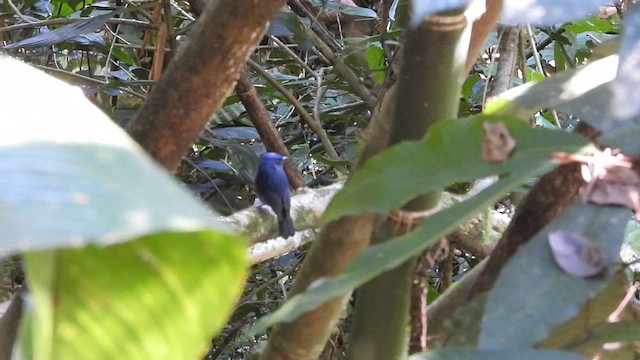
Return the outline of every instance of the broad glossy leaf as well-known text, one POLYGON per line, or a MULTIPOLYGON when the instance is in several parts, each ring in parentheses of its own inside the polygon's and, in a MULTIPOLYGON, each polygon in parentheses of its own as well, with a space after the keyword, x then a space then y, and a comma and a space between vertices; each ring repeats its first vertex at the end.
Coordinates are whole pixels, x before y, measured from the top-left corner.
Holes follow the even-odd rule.
POLYGON ((15 60, 3 57, 0 61, 0 77, 5 85, 0 90, 0 118, 2 122, 0 134, 0 186, 3 190, 0 194, 0 257, 15 252, 85 245, 89 243, 111 244, 150 233, 165 231, 194 231, 206 228, 221 228, 214 215, 163 170, 158 167, 124 132, 86 99, 81 91, 15 60))
POLYGON ((613 55, 594 61, 577 70, 568 70, 539 82, 525 84, 511 89, 503 93, 497 98, 488 103, 484 111, 487 115, 499 114, 527 118, 542 108, 559 110, 574 114, 587 121, 594 126, 598 127, 609 107, 611 95, 611 82, 615 77, 618 64, 618 56, 613 55))
POLYGON ((21 332, 21 358, 58 359, 80 358, 89 359, 129 358, 134 359, 167 359, 198 358, 207 346, 207 340, 224 322, 241 288, 245 274, 245 243, 214 219, 214 215, 157 165, 118 127, 88 101, 80 91, 15 60, 1 58, 0 75, 6 86, 0 88, 0 118, 3 122, 0 134, 0 184, 4 190, 0 194, 0 255, 25 251, 29 288, 34 294, 36 309, 28 307, 27 317, 34 316, 30 328, 21 332), (35 91, 45 95, 34 96, 35 91))
POLYGON ((105 25, 107 21, 116 15, 124 12, 125 8, 120 8, 115 11, 76 22, 54 30, 49 31, 27 39, 11 44, 0 47, 4 49, 22 48, 27 49, 32 49, 51 46, 70 39, 95 31, 105 25))
POLYGON ((197 359, 205 353, 211 336, 221 328, 242 289, 245 272, 246 251, 242 239, 219 231, 201 231, 193 233, 161 233, 147 236, 125 243, 104 247, 92 245, 77 249, 51 250, 26 254, 27 276, 36 306, 30 326, 32 343, 22 343, 24 353, 32 353, 39 359, 197 359))
POLYGON ((372 73, 373 78, 376 85, 380 84, 384 81, 385 73, 385 55, 380 43, 374 43, 367 46, 365 50, 365 58, 366 58, 369 71, 372 73))
POLYGON ((624 236, 625 226, 630 216, 628 208, 584 204, 577 198, 567 209, 518 251, 502 270, 494 287, 490 292, 486 301, 479 346, 485 349, 492 349, 518 347, 529 347, 546 338, 553 328, 576 316, 586 301, 593 297, 609 283, 615 271, 615 266, 619 259, 619 252, 624 236), (602 272, 596 276, 582 279, 566 273, 555 262, 547 240, 549 234, 558 230, 581 234, 600 246, 606 265, 602 272))
POLYGON ((323 221, 327 222, 345 215, 366 212, 384 212, 399 208, 411 199, 426 192, 439 190, 456 181, 467 181, 496 174, 504 174, 512 172, 523 163, 529 163, 534 168, 550 162, 549 153, 556 151, 576 152, 588 144, 587 140, 578 135, 565 132, 539 128, 533 129, 521 120, 503 117, 477 117, 473 118, 443 121, 432 126, 423 141, 405 142, 392 147, 371 159, 358 171, 350 177, 343 190, 336 195, 323 215, 323 221), (516 148, 508 160, 500 163, 490 163, 482 160, 480 154, 485 135, 483 128, 483 121, 501 121, 507 126, 516 143, 516 148))
POLYGON ((461 224, 466 222, 474 215, 502 197, 507 192, 523 183, 529 178, 548 170, 553 165, 549 162, 533 163, 521 162, 510 174, 504 177, 474 197, 468 200, 438 212, 424 219, 417 229, 392 241, 367 248, 350 263, 343 273, 335 277, 320 279, 304 293, 291 298, 277 311, 261 318, 251 332, 260 333, 270 326, 280 322, 289 322, 294 320, 302 314, 315 308, 331 298, 344 295, 383 272, 393 269, 433 244, 448 234, 461 224))
POLYGON ((577 354, 564 351, 539 349, 521 348, 520 349, 500 350, 455 349, 441 349, 433 350, 420 354, 416 354, 409 357, 409 360, 496 360, 500 359, 537 360, 584 360, 583 357, 577 354))

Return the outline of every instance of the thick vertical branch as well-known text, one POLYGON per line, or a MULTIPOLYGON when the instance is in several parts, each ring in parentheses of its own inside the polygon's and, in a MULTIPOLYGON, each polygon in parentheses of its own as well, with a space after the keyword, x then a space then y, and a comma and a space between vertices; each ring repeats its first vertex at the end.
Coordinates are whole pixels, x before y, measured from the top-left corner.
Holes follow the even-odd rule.
MULTIPOLYGON (((270 118, 266 109, 255 88, 251 82, 249 73, 246 68, 241 71, 236 87, 236 92, 241 101, 248 113, 250 118, 254 125, 267 149, 288 156, 289 154, 288 150, 277 130, 270 118)), ((302 187, 305 185, 293 162, 289 160, 285 164, 285 168, 291 186, 295 189, 302 187)))
MULTIPOLYGON (((366 215, 347 217, 327 225, 314 243, 297 277, 291 296, 302 292, 314 281, 321 277, 339 274, 360 250, 368 245, 374 216, 366 215)), ((342 311, 345 298, 337 298, 305 314, 291 323, 277 325, 270 335, 268 346, 260 359, 314 359, 318 357, 334 325, 342 311)), ((395 73, 386 81, 374 109, 370 126, 367 131, 367 143, 357 167, 362 166, 367 160, 386 147, 389 141, 390 122, 394 120, 394 113, 397 96, 397 88, 395 84, 395 73)), ((453 71, 447 76, 457 76, 456 80, 447 79, 449 85, 445 86, 446 92, 438 91, 439 82, 432 81, 434 89, 431 94, 437 97, 438 103, 444 94, 449 95, 448 91, 455 93, 451 102, 457 108, 460 75, 453 71)), ((474 63, 477 52, 500 13, 499 8, 496 15, 492 12, 485 26, 481 26, 477 36, 475 52, 461 62, 474 63)), ((434 45, 431 59, 435 57, 449 66, 455 66, 461 71, 460 59, 456 59, 455 65, 449 54, 443 58, 440 48, 437 44, 445 44, 443 38, 435 36, 434 45)), ((424 121, 425 114, 419 112, 417 117, 412 118, 410 113, 407 121, 424 121)), ((403 56, 396 56, 393 62, 395 68, 400 69, 403 56)), ((428 76, 434 75, 437 71, 427 68, 420 68, 428 76)), ((412 134, 411 138, 421 137, 427 127, 423 125, 422 132, 412 134)), ((425 40, 418 37, 419 48, 423 50, 426 43, 419 44, 425 40)), ((449 113, 443 118, 455 116, 455 112, 449 113)), ((408 99, 415 99, 414 94, 410 93, 408 99)), ((387 292, 382 299, 390 299, 387 292)), ((501 4, 501 0, 489 1, 501 4)), ((408 291, 403 293, 405 297, 409 296, 408 291)), ((413 276, 409 270, 408 278, 413 276)), ((290 0, 290 4, 298 3, 290 0)), ((421 81, 429 80, 423 77, 421 81)))
POLYGON ((181 159, 207 122, 210 115, 221 106, 224 100, 231 92, 241 70, 253 50, 265 32, 270 18, 284 5, 284 0, 237 0, 233 1, 213 0, 208 5, 203 15, 198 21, 191 35, 190 41, 171 63, 154 90, 135 118, 127 127, 129 134, 166 169, 172 170, 179 164, 181 159))
POLYGON ((510 88, 512 84, 513 74, 516 67, 516 60, 518 56, 519 31, 519 27, 515 26, 506 26, 503 29, 498 47, 498 53, 499 57, 497 63, 497 69, 496 74, 490 84, 489 96, 496 96, 510 88))
MULTIPOLYGON (((429 126, 437 121, 453 118, 457 116, 462 73, 467 56, 468 42, 467 22, 461 9, 425 18, 419 27, 408 32, 403 48, 403 62, 397 85, 397 96, 394 114, 391 124, 389 141, 391 145, 407 140, 415 140, 423 137, 429 126)), ((412 259, 399 267, 381 275, 363 286, 358 293, 347 359, 401 359, 407 354, 410 295, 416 259, 412 259)), ((382 216, 378 216, 372 234, 371 244, 389 241, 397 235, 398 224, 382 216)), ((441 194, 437 191, 413 200, 402 209, 409 211, 425 210, 436 205, 441 194)))
MULTIPOLYGON (((337 275, 342 272, 348 263, 367 245, 371 229, 371 215, 357 215, 343 218, 327 225, 322 231, 319 237, 314 243, 303 264, 290 293, 291 296, 304 292, 311 283, 321 277, 337 275)), ((306 360, 317 359, 324 347, 343 309, 348 296, 331 299, 316 309, 304 314, 291 323, 283 323, 276 326, 270 335, 268 346, 260 359, 267 360, 306 360)))

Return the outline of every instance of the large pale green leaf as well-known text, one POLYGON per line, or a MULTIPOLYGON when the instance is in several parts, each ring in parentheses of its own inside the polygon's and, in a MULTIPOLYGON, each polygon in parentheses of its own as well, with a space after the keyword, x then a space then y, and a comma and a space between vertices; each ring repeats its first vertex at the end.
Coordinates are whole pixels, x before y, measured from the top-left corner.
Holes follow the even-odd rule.
POLYGON ((439 349, 430 351, 420 354, 416 354, 409 357, 409 360, 499 360, 568 360, 584 360, 584 358, 578 354, 563 351, 551 350, 545 350, 521 348, 522 349, 496 350, 456 349, 439 349))
POLYGON ((36 306, 31 326, 33 343, 27 344, 37 359, 198 359, 206 352, 210 337, 224 324, 243 285, 245 249, 238 237, 224 235, 216 231, 203 231, 194 233, 159 233, 125 243, 104 247, 92 245, 82 248, 33 252, 25 254, 29 285, 33 292, 36 306))
POLYGON ((412 257, 419 254, 424 248, 430 246, 455 229, 458 225, 467 221, 475 214, 484 209, 491 203, 496 201, 507 192, 523 183, 526 179, 548 170, 553 166, 549 158, 546 162, 519 163, 510 174, 504 177, 471 199, 455 205, 425 218, 417 229, 390 242, 370 247, 363 251, 351 262, 343 273, 335 277, 322 279, 318 281, 304 293, 291 298, 277 311, 261 318, 252 330, 252 333, 260 333, 270 326, 279 322, 291 322, 304 313, 315 308, 331 298, 347 294, 353 289, 380 274, 398 266, 412 257))
POLYGON ((20 251, 25 257, 28 283, 34 302, 28 300, 17 359, 192 359, 200 357, 208 345, 208 340, 223 324, 241 290, 246 270, 245 243, 215 220, 215 216, 156 164, 116 125, 90 103, 79 90, 14 60, 0 57, 0 75, 4 86, 0 87, 0 187, 0 256, 20 251))
POLYGON ((3 82, 0 92, 0 189, 0 256, 19 251, 84 245, 92 242, 110 244, 154 232, 167 231, 194 231, 210 227, 222 228, 213 215, 181 185, 160 168, 116 125, 84 97, 80 89, 68 85, 15 60, 0 57, 0 78, 3 82))
POLYGON ((480 348, 491 349, 511 347, 529 347, 546 338, 554 328, 577 315, 584 304, 610 283, 619 261, 619 253, 630 211, 622 207, 583 204, 578 198, 559 216, 514 255, 502 270, 486 301, 479 344, 480 348), (555 262, 547 239, 549 233, 560 229, 573 233, 581 234, 601 247, 607 265, 601 274, 587 278, 580 278, 567 274, 555 262))
POLYGON ((587 140, 577 135, 565 132, 539 128, 531 129, 529 125, 517 119, 502 117, 477 117, 473 118, 441 121, 430 128, 425 138, 421 141, 401 143, 384 151, 367 162, 364 167, 350 177, 343 190, 334 197, 323 216, 323 221, 327 222, 345 215, 367 212, 384 212, 399 208, 411 199, 426 192, 440 190, 454 181, 466 181, 497 174, 505 174, 513 172, 525 162, 534 168, 550 161, 549 154, 555 151, 576 152, 588 144, 587 140), (485 121, 501 121, 507 126, 517 145, 515 150, 506 161, 499 163, 490 163, 482 160, 480 153, 485 134, 482 126, 485 121))
POLYGON ((582 119, 586 120, 591 124, 597 127, 599 122, 603 121, 602 113, 608 109, 611 97, 611 82, 615 77, 618 64, 618 55, 611 55, 600 60, 594 61, 579 69, 566 71, 539 82, 531 82, 511 89, 503 93, 497 98, 489 102, 485 108, 484 113, 489 115, 493 114, 513 116, 527 118, 541 109, 555 109, 578 115, 582 119))

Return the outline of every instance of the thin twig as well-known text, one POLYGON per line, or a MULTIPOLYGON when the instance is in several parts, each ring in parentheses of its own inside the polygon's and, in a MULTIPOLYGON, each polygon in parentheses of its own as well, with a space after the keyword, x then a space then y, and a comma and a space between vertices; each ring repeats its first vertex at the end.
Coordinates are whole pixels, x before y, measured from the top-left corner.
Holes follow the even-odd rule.
MULTIPOLYGON (((546 77, 549 75, 545 71, 542 65, 540 55, 537 50, 535 37, 530 24, 528 24, 524 27, 526 28, 530 43, 533 50, 533 54, 536 65, 537 70, 541 73, 546 77)), ((551 110, 555 125, 559 128, 561 128, 561 125, 558 116, 557 112, 555 110, 551 110)))
POLYGON ((334 160, 341 160, 329 139, 325 131, 322 127, 320 123, 316 122, 308 113, 304 107, 293 94, 274 78, 258 64, 249 58, 247 64, 285 97, 294 107, 303 120, 316 135, 317 135, 329 157, 334 160))
POLYGON ((174 24, 173 17, 171 13, 171 0, 163 0, 164 23, 166 23, 167 33, 167 37, 169 41, 169 46, 171 49, 171 53, 168 55, 172 56, 176 54, 177 48, 177 44, 175 38, 174 24))
POLYGON ((640 282, 636 281, 629 288, 625 296, 613 313, 611 313, 607 319, 608 323, 612 323, 620 321, 620 316, 622 312, 626 306, 640 287, 640 282))
MULTIPOLYGON (((19 24, 4 27, 0 27, 0 33, 8 32, 18 30, 53 25, 64 25, 87 20, 87 18, 57 18, 55 19, 49 19, 31 23, 19 24)), ((158 29, 159 25, 138 20, 117 18, 112 18, 106 22, 112 24, 126 25, 151 29, 158 29)))
POLYGON ((314 70, 294 52, 285 44, 275 36, 270 36, 270 40, 277 44, 279 48, 289 55, 293 60, 303 68, 312 76, 317 77, 314 70))
MULTIPOLYGON (((75 73, 70 72, 62 69, 58 69, 40 65, 32 65, 46 72, 50 72, 62 74, 66 76, 72 77, 78 79, 82 81, 91 83, 97 85, 105 86, 109 84, 100 80, 82 75, 75 73)), ((144 100, 146 96, 139 94, 132 90, 125 87, 115 87, 118 89, 133 96, 137 97, 144 100)))
POLYGON ((351 87, 354 93, 362 99, 369 107, 371 109, 375 106, 377 101, 369 89, 364 85, 362 81, 349 66, 344 63, 341 58, 334 53, 329 46, 320 39, 311 29, 304 27, 306 35, 310 38, 314 45, 334 66, 334 68, 351 87))
POLYGON ((6 0, 9 6, 14 12, 18 17, 27 23, 33 23, 34 21, 25 17, 13 3, 12 0, 6 0))

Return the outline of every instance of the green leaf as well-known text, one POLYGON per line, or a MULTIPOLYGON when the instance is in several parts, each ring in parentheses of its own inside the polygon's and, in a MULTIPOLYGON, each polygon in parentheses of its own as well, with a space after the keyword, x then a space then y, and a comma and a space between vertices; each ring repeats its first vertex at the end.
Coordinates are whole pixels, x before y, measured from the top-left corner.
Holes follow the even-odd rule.
POLYGON ((365 50, 365 57, 367 62, 368 68, 371 72, 373 76, 374 82, 377 85, 381 84, 384 80, 386 71, 385 66, 385 61, 386 57, 380 43, 376 42, 367 46, 365 50))
MULTIPOLYGON (((605 343, 617 342, 621 343, 625 342, 629 343, 640 339, 640 323, 636 320, 626 320, 616 323, 610 323, 608 319, 613 310, 617 308, 627 292, 629 287, 628 277, 619 270, 604 289, 600 290, 598 294, 583 305, 579 314, 568 321, 555 328, 544 341, 538 343, 535 347, 546 348, 560 348, 580 353, 587 358, 592 358, 614 349, 603 347, 605 343)), ((617 358, 628 359, 634 356, 618 357, 613 357, 609 354, 603 354, 603 358, 617 358)), ((617 350, 626 351, 622 345, 617 350)))
POLYGON ((59 43, 79 35, 91 33, 105 25, 108 20, 125 11, 125 7, 120 7, 114 11, 70 24, 57 29, 42 33, 33 37, 29 38, 10 44, 2 46, 0 48, 5 49, 21 48, 28 49, 33 49, 52 46, 59 43))
POLYGON ((546 338, 552 329, 577 315, 585 302, 593 297, 609 283, 616 270, 615 266, 619 261, 619 253, 630 211, 622 207, 585 204, 577 198, 565 211, 516 253, 502 270, 494 287, 490 292, 486 301, 479 344, 480 348, 491 349, 510 347, 529 347, 546 338), (573 233, 581 234, 601 247, 607 267, 601 274, 587 278, 577 278, 566 273, 555 263, 548 242, 549 233, 560 229, 573 233), (549 296, 553 296, 553 301, 549 301, 549 296))
POLYGON ((159 233, 143 237, 130 242, 104 247, 92 245, 83 248, 34 252, 25 254, 28 281, 36 304, 34 317, 31 323, 34 359, 196 359, 205 353, 210 338, 225 322, 243 285, 246 253, 243 241, 239 238, 220 231, 201 231, 192 233, 159 233))
POLYGON ((150 233, 165 231, 195 231, 207 228, 223 228, 211 212, 148 157, 145 152, 116 125, 86 99, 79 90, 15 60, 1 58, 0 63, 0 77, 6 85, 0 89, 0 119, 6 119, 0 135, 0 186, 3 190, 0 194, 0 257, 16 252, 86 245, 90 243, 111 244, 150 233), (34 96, 35 89, 47 95, 34 96), (61 102, 72 105, 68 108, 61 106, 61 102))
POLYGON ((637 75, 637 49, 640 45, 640 9, 634 8, 625 14, 625 27, 619 47, 619 54, 615 54, 593 62, 577 70, 568 70, 538 83, 522 85, 503 93, 498 101, 491 101, 485 108, 485 114, 501 114, 525 118, 542 109, 554 109, 573 114, 605 133, 609 131, 622 130, 640 124, 640 103, 635 98, 636 89, 640 86, 640 79, 637 75))
POLYGON ((231 310, 243 284, 246 264, 245 243, 215 220, 215 215, 157 165, 116 125, 90 103, 79 90, 15 60, 0 57, 0 76, 6 86, 0 87, 0 118, 5 121, 0 136, 0 185, 3 190, 0 194, 0 256, 23 251, 26 262, 26 274, 36 307, 27 300, 25 321, 30 321, 21 331, 19 358, 58 359, 192 359, 202 355, 212 334, 221 326, 231 310), (34 96, 36 90, 44 96, 34 96))
POLYGON ((463 349, 441 349, 433 350, 420 354, 416 354, 409 357, 409 360, 488 360, 507 359, 530 360, 585 360, 581 355, 568 352, 555 350, 535 349, 522 348, 520 349, 498 350, 491 351, 489 350, 463 349))
POLYGON ((482 79, 479 73, 471 73, 465 80, 465 81, 462 86, 461 93, 462 98, 469 100, 473 97, 474 87, 479 81, 483 80, 482 79))
POLYGON ((309 289, 305 293, 294 296, 284 303, 280 309, 273 313, 261 318, 249 333, 256 334, 263 332, 266 328, 279 322, 291 322, 302 314, 315 308, 331 298, 345 295, 353 289, 380 274, 398 266, 453 231, 458 225, 467 221, 475 214, 499 199, 510 190, 520 185, 527 179, 552 167, 551 160, 543 162, 521 162, 507 175, 474 197, 468 200, 436 213, 424 219, 418 228, 412 232, 398 238, 393 241, 367 248, 350 263, 343 273, 335 277, 320 279, 309 289))
POLYGON ((507 115, 525 119, 542 108, 549 109, 555 109, 578 115, 596 126, 603 121, 602 115, 608 111, 611 96, 610 83, 615 77, 618 64, 618 58, 616 54, 593 62, 577 70, 568 70, 539 82, 524 84, 506 91, 496 98, 488 102, 484 110, 485 115, 507 115))
POLYGON ((503 117, 499 118, 478 116, 473 118, 442 121, 431 127, 427 135, 422 141, 401 143, 386 150, 370 160, 358 171, 350 177, 345 186, 332 200, 323 216, 324 223, 346 215, 367 212, 385 212, 399 208, 413 198, 426 192, 439 190, 456 181, 467 181, 496 174, 504 174, 512 172, 523 163, 529 163, 534 169, 550 162, 549 153, 556 151, 576 152, 587 145, 587 140, 578 135, 565 132, 538 128, 532 129, 525 123, 517 119, 503 117), (515 150, 509 159, 501 163, 490 163, 481 159, 480 153, 485 133, 482 126, 485 121, 501 121, 507 126, 517 145, 515 150))
POLYGON ((348 15, 363 17, 372 18, 377 18, 376 12, 369 8, 363 7, 344 5, 337 2, 330 1, 324 0, 311 0, 311 3, 326 10, 331 10, 339 12, 348 15))
POLYGON ((593 339, 593 341, 601 344, 615 342, 632 342, 640 340, 640 323, 636 320, 626 320, 615 323, 609 323, 604 325, 598 330, 593 339))
POLYGON ((608 33, 616 30, 616 28, 611 20, 614 18, 608 19, 602 19, 597 16, 592 17, 584 20, 574 22, 563 26, 563 28, 575 34, 579 33, 586 32, 608 33))

